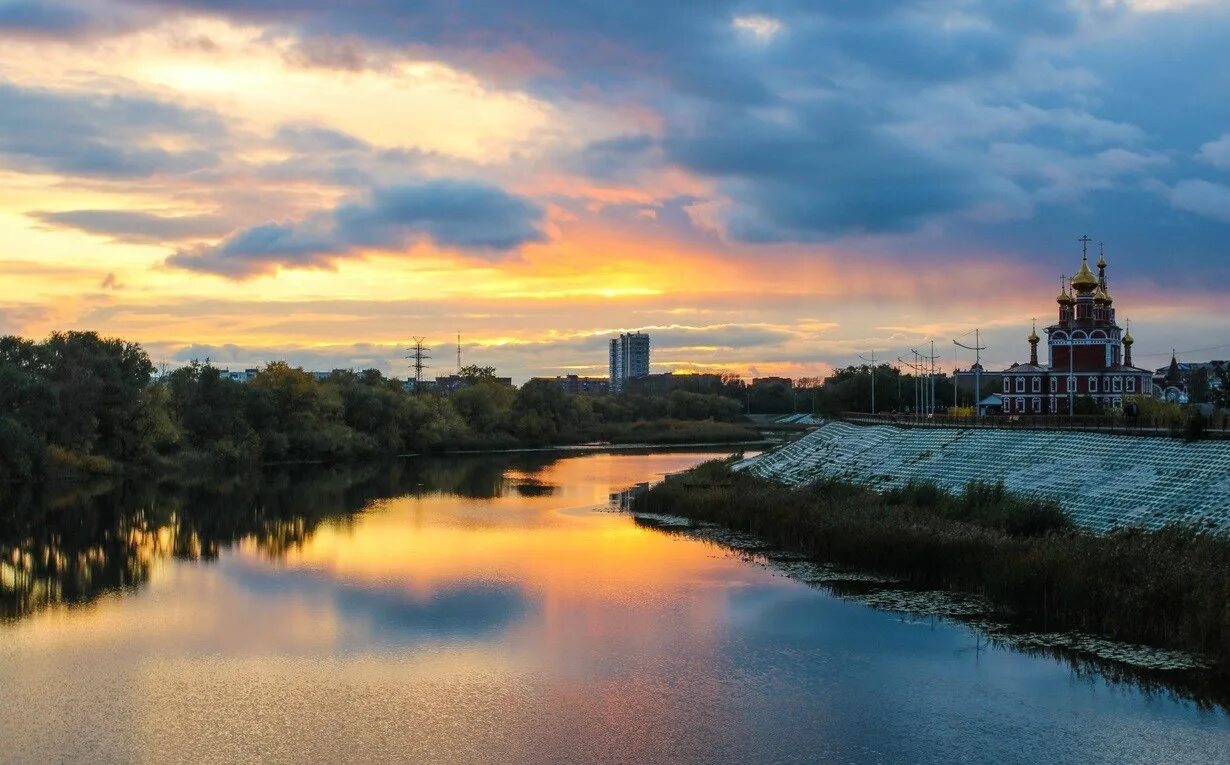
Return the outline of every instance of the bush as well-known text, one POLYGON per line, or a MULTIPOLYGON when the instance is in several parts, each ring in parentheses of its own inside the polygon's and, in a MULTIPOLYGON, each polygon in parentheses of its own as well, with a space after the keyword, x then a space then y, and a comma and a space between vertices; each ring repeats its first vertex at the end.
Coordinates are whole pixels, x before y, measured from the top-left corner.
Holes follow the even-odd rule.
POLYGON ((43 457, 44 445, 20 423, 8 416, 0 416, 0 481, 13 481, 26 480, 33 476, 43 457))

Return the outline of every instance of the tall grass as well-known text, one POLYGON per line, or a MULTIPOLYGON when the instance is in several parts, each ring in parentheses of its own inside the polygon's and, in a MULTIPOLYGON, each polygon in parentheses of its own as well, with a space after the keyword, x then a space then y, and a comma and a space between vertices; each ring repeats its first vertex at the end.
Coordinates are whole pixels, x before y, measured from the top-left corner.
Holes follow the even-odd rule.
POLYGON ((983 595, 1002 615, 1041 629, 1083 631, 1121 640, 1203 653, 1217 663, 1220 674, 1230 671, 1230 539, 1176 527, 1155 531, 1125 530, 1102 536, 1077 529, 1055 504, 1012 495, 1000 486, 973 483, 958 495, 923 483, 881 493, 856 484, 829 481, 795 489, 742 472, 732 472, 724 462, 710 462, 661 483, 637 499, 633 509, 674 514, 754 533, 783 548, 801 551, 821 561, 899 577, 913 586, 974 592, 983 595))

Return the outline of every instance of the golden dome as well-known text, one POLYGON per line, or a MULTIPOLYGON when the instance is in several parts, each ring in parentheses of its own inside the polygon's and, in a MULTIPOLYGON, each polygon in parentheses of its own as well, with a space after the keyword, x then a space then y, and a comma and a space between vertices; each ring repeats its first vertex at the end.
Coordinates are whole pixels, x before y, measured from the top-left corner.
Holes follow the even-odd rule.
POLYGON ((1040 340, 1039 336, 1036 333, 1036 325, 1031 331, 1031 332, 1027 339, 1032 344, 1037 344, 1040 340))
POLYGON ((1122 344, 1130 346, 1134 343, 1130 330, 1130 323, 1126 332, 1122 339, 1122 344))
POLYGON ((1056 298, 1056 302, 1062 305, 1070 305, 1074 303, 1074 298, 1069 294, 1064 286, 1065 277, 1061 277, 1061 291, 1056 298))
POLYGON ((1100 256, 1098 261, 1095 265, 1100 269, 1105 269, 1108 265, 1104 257, 1105 256, 1100 256))
POLYGON ((1109 295, 1099 286, 1094 293, 1093 298, 1096 303, 1103 304, 1109 304, 1111 301, 1109 295))
POLYGON ((1097 278, 1090 270, 1087 263, 1087 259, 1083 258, 1080 268, 1077 273, 1072 279, 1071 285, 1080 293, 1086 293, 1092 291, 1097 288, 1099 283, 1097 278))

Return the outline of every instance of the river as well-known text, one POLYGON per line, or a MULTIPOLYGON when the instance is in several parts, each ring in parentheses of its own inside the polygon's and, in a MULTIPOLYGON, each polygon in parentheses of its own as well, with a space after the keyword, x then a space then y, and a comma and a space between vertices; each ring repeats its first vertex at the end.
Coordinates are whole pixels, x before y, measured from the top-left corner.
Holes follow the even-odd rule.
POLYGON ((1230 763, 1230 718, 1224 710, 1080 669, 1063 658, 989 646, 971 626, 880 610, 808 586, 715 544, 651 528, 612 507, 611 494, 714 456, 694 451, 416 459, 355 469, 305 469, 244 481, 201 481, 191 486, 83 486, 11 496, 0 516, 0 762, 487 762, 1230 763))

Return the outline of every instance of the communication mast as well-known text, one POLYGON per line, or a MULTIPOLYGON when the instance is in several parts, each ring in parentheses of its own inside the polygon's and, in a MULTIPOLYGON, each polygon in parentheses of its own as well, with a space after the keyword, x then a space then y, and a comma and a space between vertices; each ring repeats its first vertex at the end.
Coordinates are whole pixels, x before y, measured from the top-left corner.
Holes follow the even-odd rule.
POLYGON ((407 349, 410 353, 406 358, 412 360, 412 365, 414 370, 415 388, 416 392, 420 389, 422 382, 422 377, 423 371, 426 366, 425 361, 432 357, 426 353, 432 349, 425 346, 425 337, 414 337, 412 346, 407 349))
POLYGON ((457 374, 460 375, 462 368, 462 360, 461 337, 460 332, 457 332, 457 339, 456 353, 457 359, 457 374))

